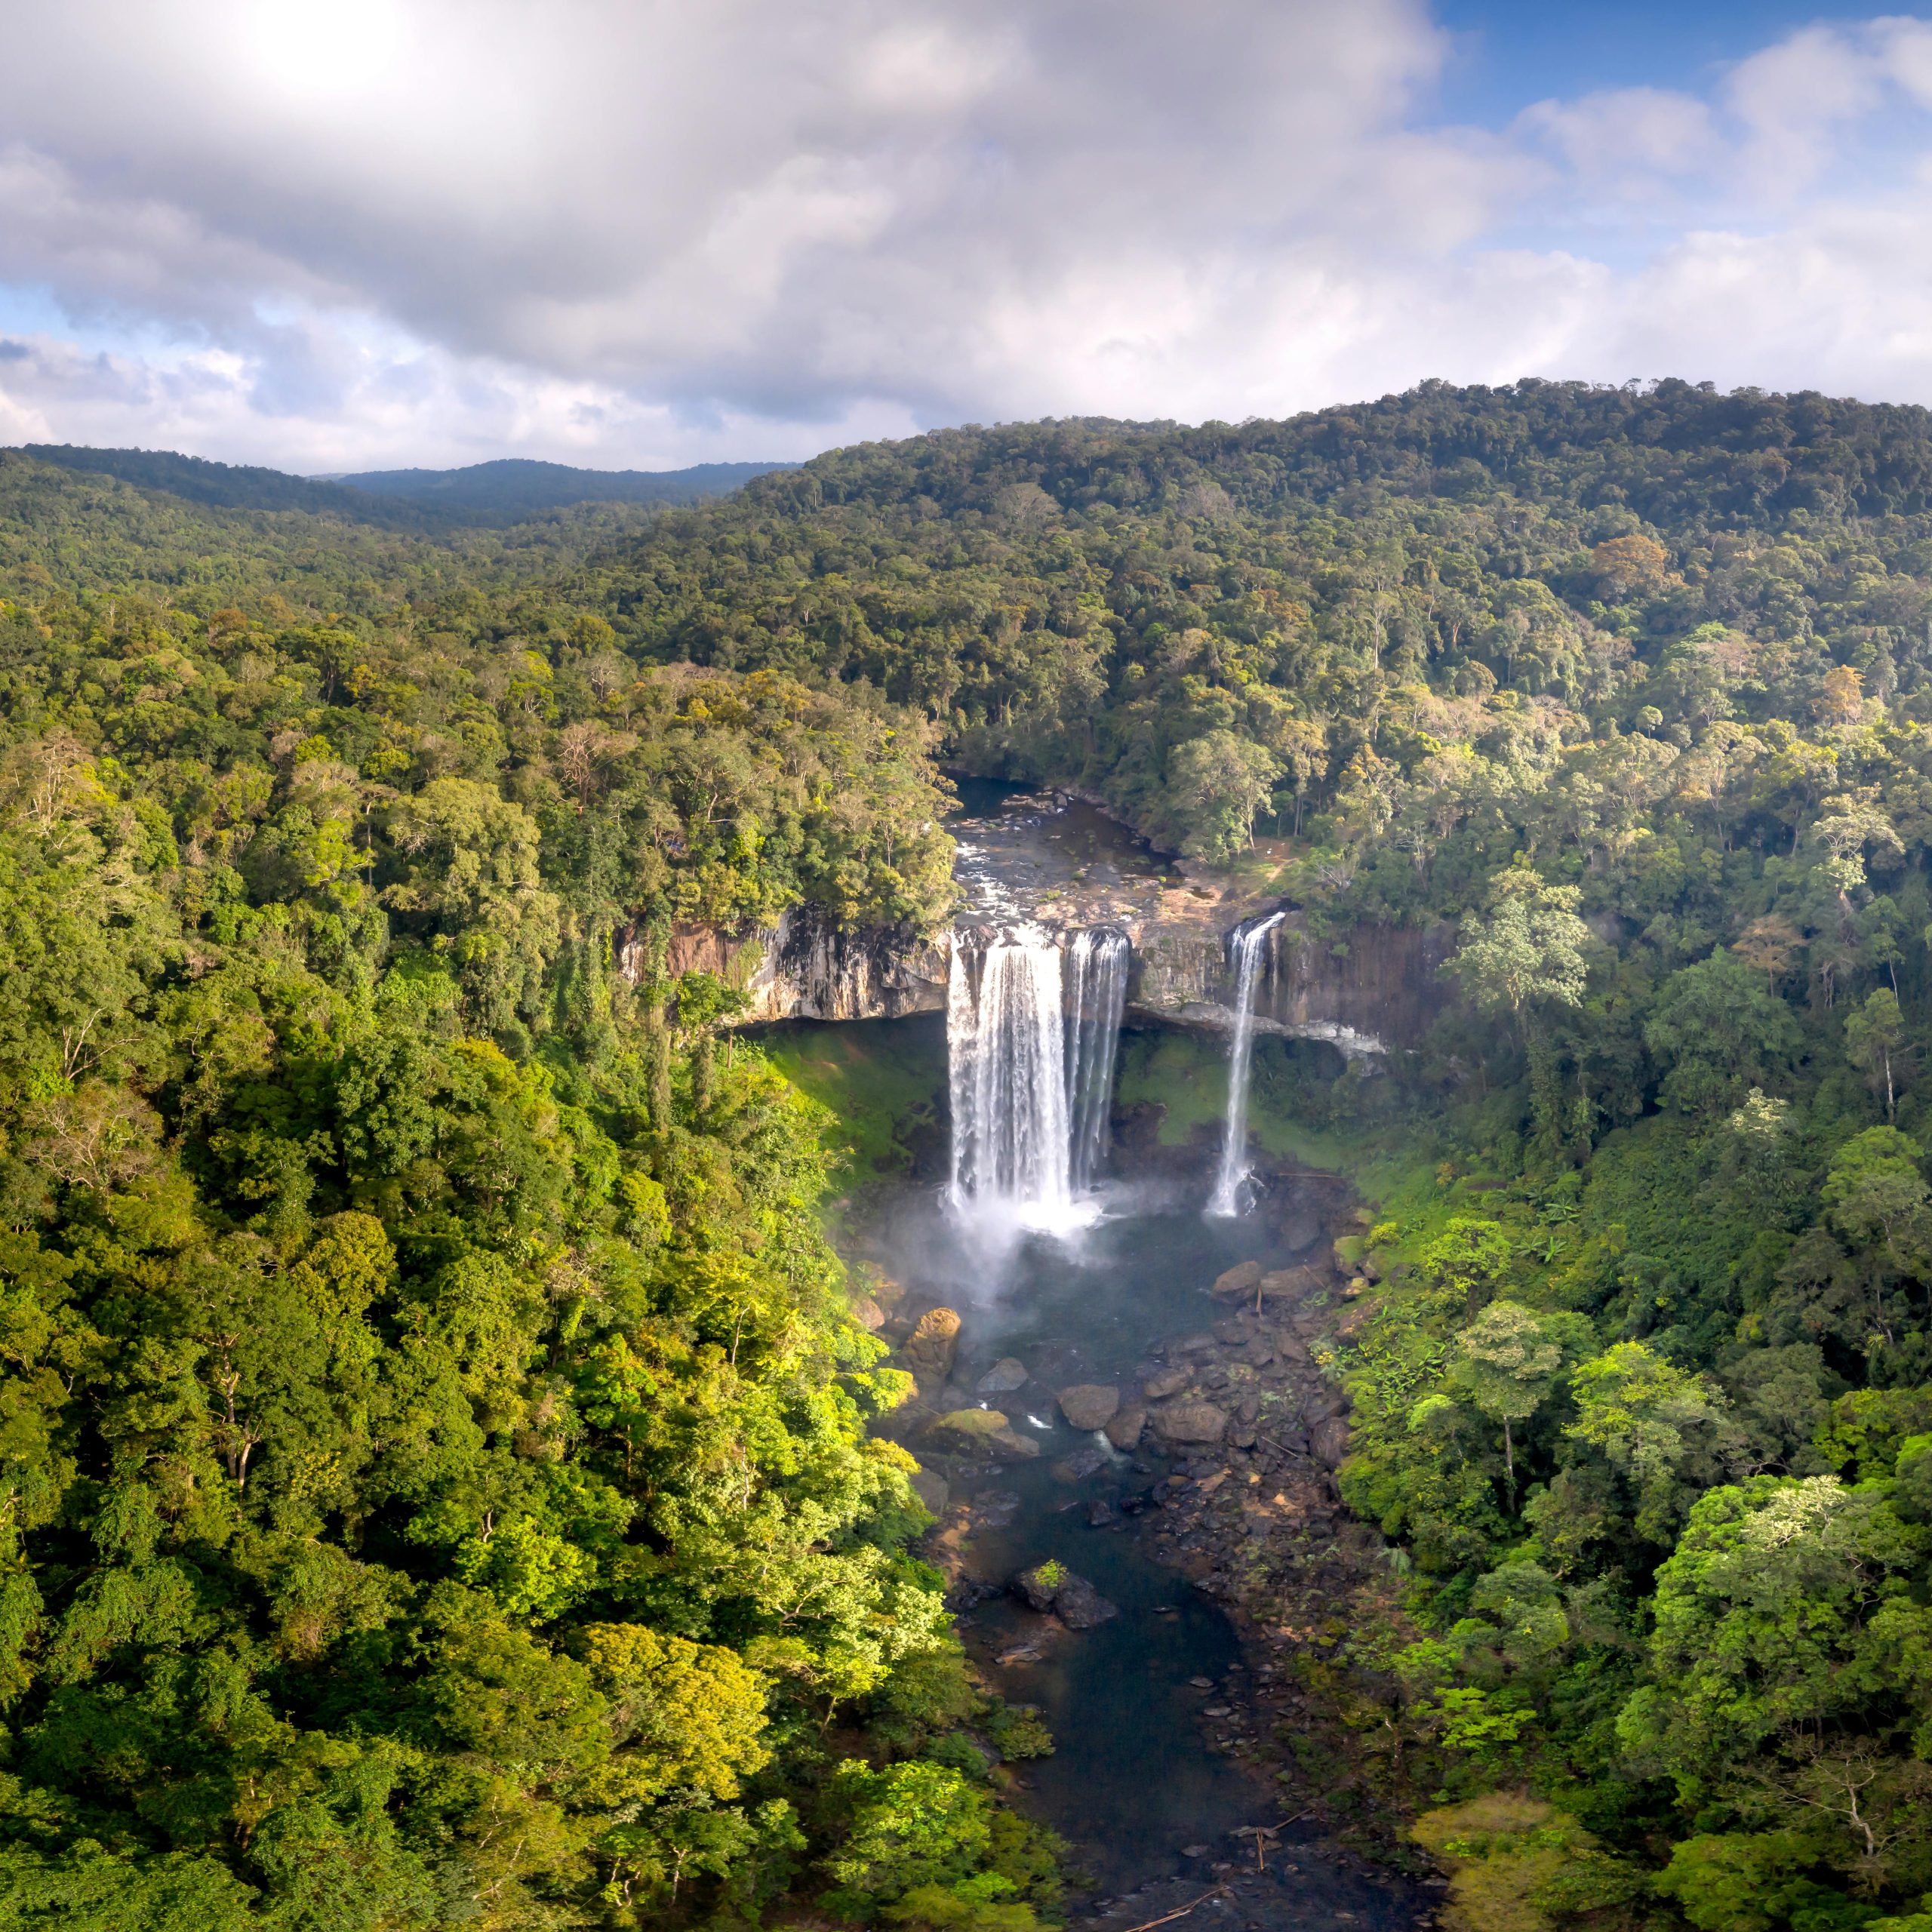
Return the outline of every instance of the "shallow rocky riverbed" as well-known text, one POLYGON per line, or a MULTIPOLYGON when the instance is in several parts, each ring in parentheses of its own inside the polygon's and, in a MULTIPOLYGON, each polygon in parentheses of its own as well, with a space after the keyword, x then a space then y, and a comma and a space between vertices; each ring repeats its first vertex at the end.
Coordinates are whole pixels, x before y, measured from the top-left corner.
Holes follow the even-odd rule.
POLYGON ((923 1463, 922 1487, 939 1516, 923 1552, 947 1577, 962 1636, 989 1683, 1011 1702, 1038 1706, 1057 1738, 1054 1755, 1002 1767, 1017 1799, 1069 1838, 1089 1886, 1074 1902, 1074 1924, 1125 1929, 1191 1906, 1191 1920, 1242 1927, 1404 1927, 1428 1918, 1437 1892, 1387 1862, 1397 1841, 1351 1814, 1340 1779, 1296 1751, 1320 1700, 1310 1685, 1349 1620, 1394 1595, 1377 1539, 1342 1510, 1331 1473, 1346 1449, 1345 1401, 1324 1362, 1365 1306, 1361 1287, 1335 1268, 1331 1242, 1349 1213, 1327 1177, 1276 1177, 1258 1214, 1241 1222, 1204 1222, 1188 1189, 1155 1183, 1118 1190, 1100 1223, 1075 1240, 985 1244, 949 1222, 928 1191, 909 1189, 877 1219, 868 1245, 882 1271, 880 1315, 920 1390, 891 1426, 923 1463))

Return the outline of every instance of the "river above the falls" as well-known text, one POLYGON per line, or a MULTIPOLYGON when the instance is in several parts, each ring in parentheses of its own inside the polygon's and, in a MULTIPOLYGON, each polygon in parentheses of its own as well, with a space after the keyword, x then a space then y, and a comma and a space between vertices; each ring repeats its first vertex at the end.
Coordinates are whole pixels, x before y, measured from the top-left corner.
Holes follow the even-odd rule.
POLYGON ((952 872, 961 895, 954 921, 961 926, 1027 918, 1090 924, 1155 914, 1164 895, 1186 884, 1174 862, 1098 808, 1060 792, 1036 792, 1000 780, 955 780, 961 807, 946 826, 956 841, 952 872))

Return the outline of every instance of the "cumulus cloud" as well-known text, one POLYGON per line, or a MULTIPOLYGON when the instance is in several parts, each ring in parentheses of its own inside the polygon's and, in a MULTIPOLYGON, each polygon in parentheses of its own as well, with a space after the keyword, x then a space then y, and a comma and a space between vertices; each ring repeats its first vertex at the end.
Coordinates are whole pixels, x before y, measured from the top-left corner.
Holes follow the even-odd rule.
POLYGON ((75 1, 10 20, 11 92, 0 114, 0 266, 15 287, 49 292, 70 327, 19 330, 0 356, 0 436, 158 443, 303 469, 528 453, 608 464, 788 454, 926 423, 1073 413, 1238 417, 1376 393, 1423 377, 1663 374, 1844 388, 1930 400, 1921 155, 1932 93, 1932 29, 1899 18, 1803 30, 1691 91, 1664 84, 1534 104, 1500 131, 1441 125, 1429 110, 1450 43, 1417 0, 549 0, 75 1))

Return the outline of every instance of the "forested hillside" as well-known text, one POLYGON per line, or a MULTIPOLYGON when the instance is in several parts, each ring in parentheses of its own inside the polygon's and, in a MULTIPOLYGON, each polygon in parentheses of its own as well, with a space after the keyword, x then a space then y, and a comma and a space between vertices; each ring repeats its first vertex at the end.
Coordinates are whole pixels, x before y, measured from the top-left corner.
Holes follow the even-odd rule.
POLYGON ((413 469, 348 474, 331 480, 352 490, 415 502, 443 515, 479 522, 509 523, 554 509, 585 503, 689 503, 727 494, 755 477, 787 466, 749 462, 706 463, 670 471, 598 470, 526 459, 501 459, 450 469, 413 469))
POLYGON ((260 466, 234 466, 166 451, 28 444, 17 453, 44 466, 120 480, 146 491, 164 493, 208 508, 300 513, 379 528, 430 534, 464 528, 506 528, 544 514, 588 503, 642 505, 688 504, 728 494, 749 479, 786 466, 751 463, 703 464, 676 471, 602 471, 524 459, 504 459, 448 469, 409 469, 309 478, 260 466))
POLYGON ((1367 1242, 1371 1317, 1336 1364, 1355 1402, 1344 1495, 1399 1541, 1417 1629, 1356 1635, 1356 1724, 1398 1806, 1527 1785, 1562 1807, 1568 1826, 1457 1842, 1509 1910, 1807 1932, 1912 1912, 1932 1884, 1932 1021, 1926 854, 1932 820, 1932 420, 1923 411, 1664 386, 1422 392, 1291 422, 1184 429, 1082 422, 952 432, 829 456, 605 558, 611 621, 641 654, 829 674, 924 709, 969 766, 1089 787, 1152 834, 1276 880, 1346 944, 1374 944, 1374 921, 1459 921, 1454 975, 1468 999, 1398 1080, 1297 1094, 1306 1115, 1403 1150, 1412 1175, 1367 1242), (1247 855, 1256 828, 1288 841, 1247 855))
POLYGON ((752 1050, 718 1035, 732 996, 704 975, 667 976, 662 941, 673 919, 758 920, 804 900, 835 918, 931 921, 949 891, 940 808, 916 719, 774 675, 648 670, 617 652, 604 619, 555 589, 489 588, 517 574, 498 552, 342 542, 312 518, 218 515, 13 457, 0 463, 0 1923, 110 1932, 635 1924, 674 1912, 742 1921, 786 1893, 861 1917, 929 1912, 1022 1927, 1054 1894, 1050 1850, 992 1801, 966 1723, 1019 1755, 1044 1740, 970 1685, 931 1575, 904 1554, 921 1523, 904 1454, 865 1434, 903 1383, 857 1324, 817 1218, 827 1123, 752 1050), (619 922, 638 937, 646 970, 634 986, 611 971, 619 922))

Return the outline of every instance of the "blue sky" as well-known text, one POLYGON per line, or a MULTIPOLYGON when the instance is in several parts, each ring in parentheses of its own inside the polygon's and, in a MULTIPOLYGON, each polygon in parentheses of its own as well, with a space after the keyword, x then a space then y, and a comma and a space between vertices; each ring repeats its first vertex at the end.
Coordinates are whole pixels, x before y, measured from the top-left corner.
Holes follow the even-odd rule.
POLYGON ((134 443, 313 472, 525 454, 613 467, 781 456, 944 423, 1076 414, 1239 419, 1361 398, 1424 379, 1686 377, 1932 403, 1932 17, 1865 8, 1764 5, 1532 5, 1507 0, 96 0, 15 13, 9 68, 33 79, 0 102, 0 440, 134 443))
POLYGON ((1454 0, 1434 8, 1435 17, 1457 41, 1440 91, 1444 118, 1494 126, 1506 125, 1522 107, 1540 98, 1570 97, 1592 88, 1651 85, 1697 88, 1708 85, 1723 69, 1793 29, 1819 21, 1859 21, 1881 11, 1909 12, 1910 9, 1808 5, 1802 0, 1632 0, 1632 5, 1565 4, 1558 0, 1454 0))

